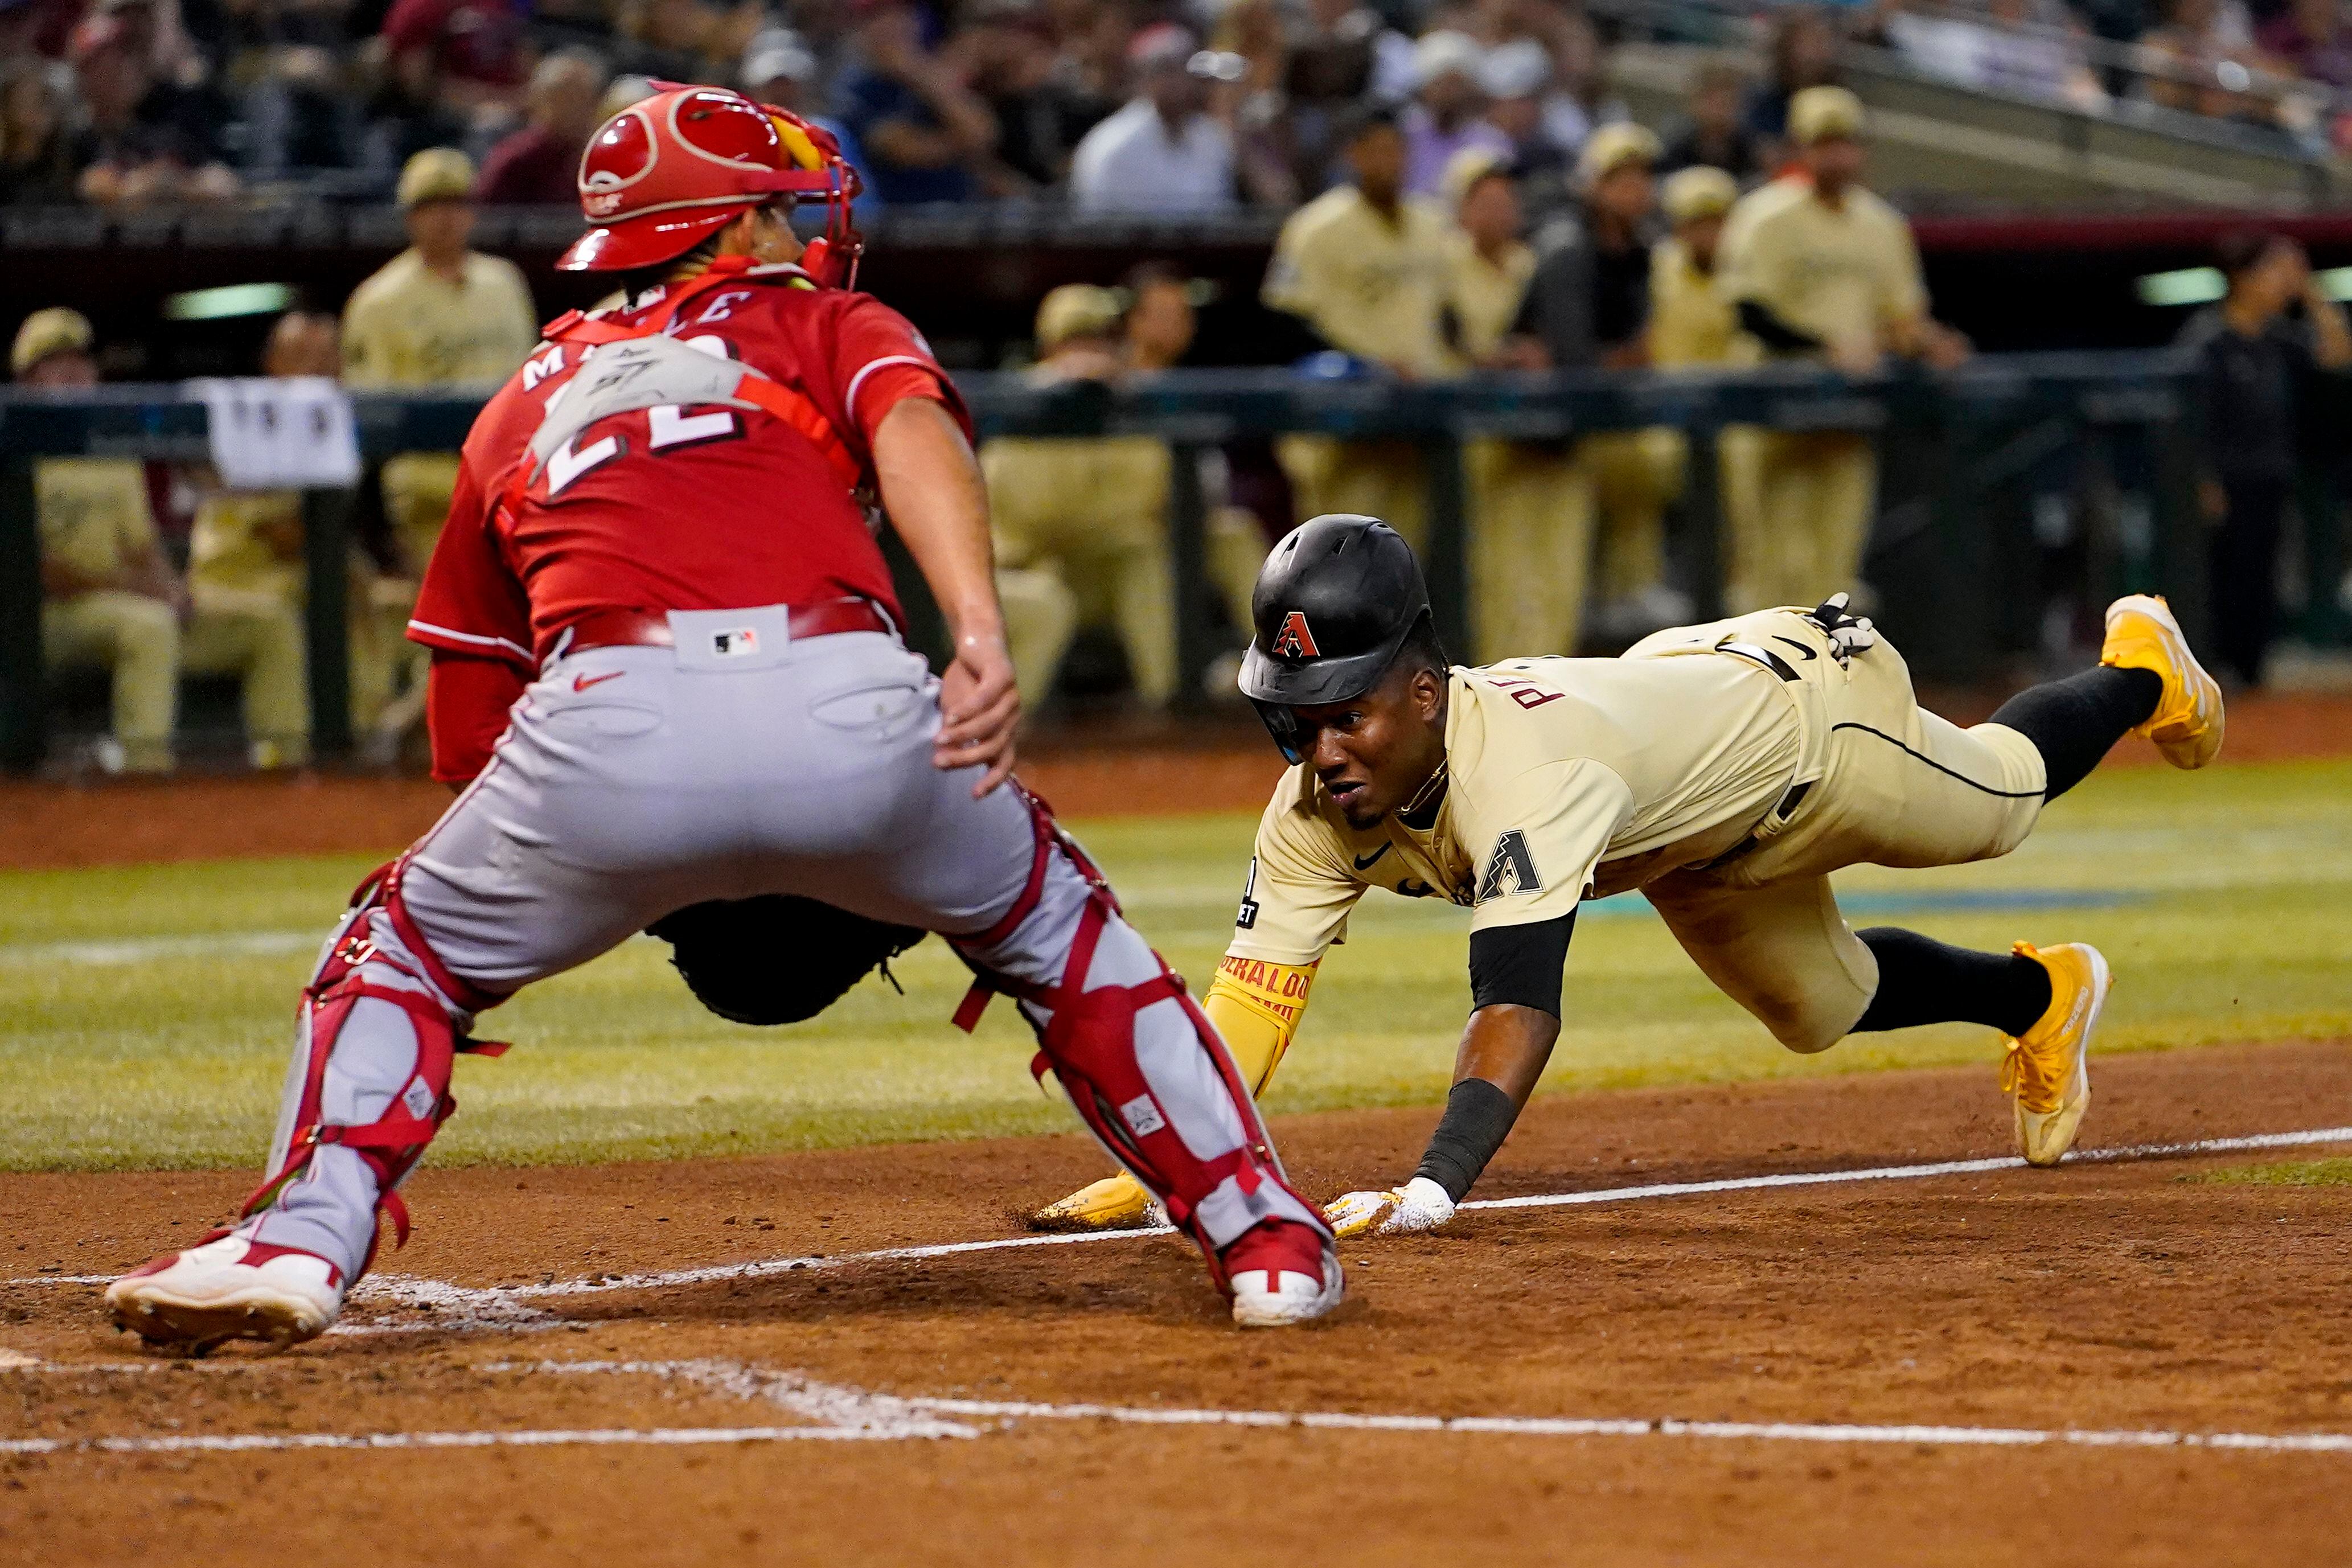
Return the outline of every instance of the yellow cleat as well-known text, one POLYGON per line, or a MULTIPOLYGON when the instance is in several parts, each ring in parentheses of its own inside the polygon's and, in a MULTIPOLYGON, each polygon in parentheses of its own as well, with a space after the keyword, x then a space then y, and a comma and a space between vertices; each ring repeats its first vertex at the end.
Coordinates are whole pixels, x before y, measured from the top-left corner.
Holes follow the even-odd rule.
POLYGON ((1078 1232, 1143 1228, 1166 1223, 1164 1214, 1148 1191, 1130 1175, 1123 1173, 1095 1182, 1036 1213, 1030 1220, 1031 1228, 1041 1231, 1078 1232))
POLYGON ((2042 964, 2049 973, 2053 992, 2051 1006, 2022 1037, 2007 1037, 2000 1075, 2001 1089, 2013 1097, 2018 1147, 2030 1165, 2055 1166, 2072 1145, 2092 1096, 2087 1075, 2087 1046, 2113 982, 2108 966, 2100 952, 2085 944, 2063 944, 2040 951, 2021 941, 2013 951, 2042 964))
POLYGON ((2174 767, 2191 770, 2208 765, 2221 749, 2225 725, 2223 699, 2218 682, 2200 665, 2163 596, 2134 594, 2115 601, 2107 609, 2101 663, 2108 667, 2148 669, 2163 680, 2163 692, 2150 719, 2131 732, 2149 738, 2174 767))

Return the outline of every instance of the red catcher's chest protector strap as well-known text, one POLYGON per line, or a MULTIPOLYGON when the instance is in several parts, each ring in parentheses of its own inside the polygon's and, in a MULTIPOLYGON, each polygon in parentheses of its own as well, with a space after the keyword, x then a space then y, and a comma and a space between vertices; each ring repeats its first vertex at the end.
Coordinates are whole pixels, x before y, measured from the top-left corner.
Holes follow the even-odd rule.
MULTIPOLYGON (((798 268, 755 268, 748 257, 723 257, 689 280, 670 287, 661 304, 631 325, 572 310, 548 323, 542 331, 546 342, 586 352, 609 343, 667 335, 688 302, 728 283, 749 281, 772 287, 805 281, 798 268)), ((730 395, 784 421, 814 445, 847 490, 856 491, 864 482, 863 468, 820 408, 806 395, 747 365, 737 365, 741 376, 730 395)), ((519 505, 538 464, 519 463, 505 498, 510 512, 519 505)))
MULTIPOLYGON (((284 1159, 246 1202, 240 1213, 248 1217, 271 1206, 287 1185, 306 1172, 320 1147, 332 1144, 352 1149, 368 1164, 378 1181, 380 1208, 393 1219, 396 1246, 404 1246, 412 1226, 405 1205, 395 1190, 457 1106, 449 1084, 456 1054, 503 1055, 505 1042, 477 1041, 460 1035, 450 1014, 429 993, 371 980, 364 971, 372 964, 419 982, 426 979, 411 963, 380 950, 369 931, 371 917, 381 907, 398 914, 398 860, 364 879, 322 964, 303 994, 299 1024, 306 1068, 293 1135, 284 1159), (407 1014, 416 1047, 412 1072, 374 1121, 362 1125, 326 1124, 322 1102, 327 1062, 362 998, 388 1003, 407 1014)), ((364 1275, 376 1252, 373 1240, 359 1272, 364 1275)))

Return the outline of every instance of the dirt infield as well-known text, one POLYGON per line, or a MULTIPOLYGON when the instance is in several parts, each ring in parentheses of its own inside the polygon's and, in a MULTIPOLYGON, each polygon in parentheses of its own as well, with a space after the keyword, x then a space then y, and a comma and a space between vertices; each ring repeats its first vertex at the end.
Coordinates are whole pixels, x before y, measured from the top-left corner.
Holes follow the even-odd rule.
MULTIPOLYGON (((281 778, 239 776, 65 785, 0 782, 0 868, 34 868, 307 854, 390 852, 418 837, 448 803, 448 789, 425 780, 309 774, 281 778)), ((1066 817, 1258 810, 1280 771, 1280 760, 1248 721, 1205 721, 1190 746, 1123 731, 1100 747, 1069 732, 1024 759, 1021 777, 1066 817)), ((2352 752, 2352 696, 2302 694, 2239 698, 2231 703, 2226 763, 2341 756, 2352 752)), ((2127 739, 2106 765, 2144 765, 2160 760, 2147 742, 2127 739)), ((1957 719, 1979 720, 1990 708, 1980 700, 1943 704, 1957 719)))
MULTIPOLYGON (((0 1176, 0 1563, 336 1560, 362 1540, 370 1563, 1065 1562, 1809 1563, 2340 1562, 2352 1510, 2350 1190, 2181 1184, 2179 1175, 2261 1155, 2149 1152, 2042 1173, 2010 1166, 1823 1183, 1823 1173, 2002 1155, 2006 1121, 1990 1068, 1538 1100, 1479 1196, 1599 1194, 1604 1202, 1467 1213, 1440 1236, 1349 1246, 1354 1300, 1330 1323, 1249 1338, 1226 1326, 1190 1251, 1164 1236, 860 1259, 875 1250, 1018 1237, 1017 1212, 1097 1170, 1076 1137, 585 1170, 425 1172, 411 1187, 419 1235, 387 1268, 413 1283, 356 1303, 346 1331, 280 1358, 229 1352, 195 1365, 151 1360, 95 1325, 96 1286, 62 1280, 116 1270, 236 1201, 235 1175, 0 1176), (1733 1190, 1649 1196, 1622 1189, 1699 1181, 1733 1190), (632 1281, 618 1275, 708 1268, 714 1277, 632 1281)), ((2352 1120, 2352 1043, 2206 1049, 2102 1060, 2087 1142, 2109 1149, 2327 1128, 2352 1120)), ((1277 1126, 1301 1184, 1317 1195, 1411 1167, 1429 1111, 1301 1117, 1277 1126)))

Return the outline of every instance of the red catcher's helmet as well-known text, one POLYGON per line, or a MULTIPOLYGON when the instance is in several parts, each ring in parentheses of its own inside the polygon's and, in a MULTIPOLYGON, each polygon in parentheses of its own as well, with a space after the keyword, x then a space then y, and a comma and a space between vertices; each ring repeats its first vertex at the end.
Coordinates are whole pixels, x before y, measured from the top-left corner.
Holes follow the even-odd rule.
POLYGON ((851 224, 851 202, 861 187, 831 133, 793 114, 723 89, 662 84, 664 89, 614 115, 591 138, 579 168, 578 185, 583 214, 595 226, 568 248, 556 265, 563 270, 623 270, 657 264, 683 254, 744 212, 778 199, 823 200, 828 211, 824 237, 812 244, 802 263, 820 282, 847 287, 853 279, 861 242, 851 224))

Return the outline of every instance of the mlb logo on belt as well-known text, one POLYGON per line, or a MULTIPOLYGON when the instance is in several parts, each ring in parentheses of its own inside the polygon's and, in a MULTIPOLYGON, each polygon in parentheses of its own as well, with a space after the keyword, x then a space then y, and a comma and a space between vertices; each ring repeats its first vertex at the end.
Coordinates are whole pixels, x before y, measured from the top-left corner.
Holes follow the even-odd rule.
POLYGON ((1297 609, 1288 613, 1272 642, 1270 652, 1278 657, 1301 659, 1319 657, 1318 650, 1304 613, 1297 609))
POLYGON ((757 654, 759 639, 756 629, 749 626, 711 633, 712 652, 722 658, 743 657, 757 654))

